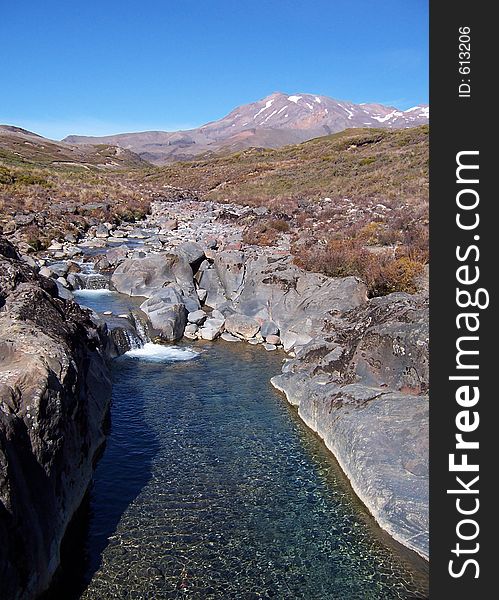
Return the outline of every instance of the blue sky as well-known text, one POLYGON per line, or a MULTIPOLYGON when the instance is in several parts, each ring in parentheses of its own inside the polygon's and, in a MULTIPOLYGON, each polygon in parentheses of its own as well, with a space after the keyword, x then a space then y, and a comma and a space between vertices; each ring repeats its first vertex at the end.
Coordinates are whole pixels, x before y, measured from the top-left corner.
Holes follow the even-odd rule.
POLYGON ((72 133, 97 135, 153 129, 166 130, 194 127, 221 117, 238 105, 253 101, 279 90, 286 93, 314 93, 357 102, 379 102, 403 109, 428 101, 428 0, 224 0, 83 0, 76 2, 53 0, 28 0, 2 3, 0 25, 0 62, 2 77, 0 96, 0 122, 18 125, 56 139, 72 133))

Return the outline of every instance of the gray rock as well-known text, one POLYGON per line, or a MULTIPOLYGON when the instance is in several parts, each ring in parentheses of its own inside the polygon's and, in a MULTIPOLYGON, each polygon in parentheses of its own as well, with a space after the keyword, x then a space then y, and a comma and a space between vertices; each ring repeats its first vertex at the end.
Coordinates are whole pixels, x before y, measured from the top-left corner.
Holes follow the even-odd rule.
POLYGON ((197 298, 192 277, 192 269, 185 258, 172 254, 159 254, 140 258, 128 259, 119 265, 113 274, 111 280, 116 290, 132 296, 144 296, 149 297, 161 288, 170 283, 176 283, 185 291, 187 296, 191 296, 197 298))
POLYGON ((112 237, 119 238, 125 238, 128 236, 128 232, 126 230, 122 229, 116 229, 110 232, 112 237))
POLYGON ((149 318, 153 328, 158 331, 160 336, 167 341, 176 341, 182 338, 187 318, 187 312, 181 295, 177 290, 168 286, 159 290, 141 305, 140 308, 149 318))
POLYGON ((103 331, 93 323, 86 312, 73 303, 67 303, 55 297, 55 282, 41 277, 13 253, 9 255, 9 246, 0 237, 0 297, 3 305, 0 314, 0 436, 0 596, 6 600, 39 597, 48 586, 59 565, 61 543, 68 526, 88 490, 97 454, 105 439, 105 423, 109 408, 111 387, 108 368, 104 359, 106 337, 103 331))
POLYGON ((224 321, 217 319, 209 318, 204 322, 203 326, 199 329, 199 333, 202 339, 209 340, 213 340, 220 335, 223 330, 224 326, 224 321))
POLYGON ((217 309, 213 309, 212 314, 211 312, 211 317, 217 319, 225 321, 225 316, 221 311, 217 309))
POLYGON ((128 237, 134 239, 145 239, 149 236, 145 232, 139 229, 134 229, 129 232, 128 237))
POLYGON ((57 286, 58 290, 58 294, 59 298, 66 300, 73 300, 74 296, 71 291, 64 286, 58 281, 56 281, 57 286))
POLYGON ((172 231, 178 229, 178 223, 177 219, 164 219, 166 220, 161 220, 159 224, 161 229, 161 231, 166 231, 164 232, 172 231))
POLYGON ((199 244, 195 242, 183 242, 176 248, 176 252, 181 255, 185 257, 191 266, 198 265, 202 262, 205 257, 204 251, 203 247, 199 244))
POLYGON ((199 282, 199 287, 206 290, 205 305, 214 308, 227 304, 227 299, 225 295, 225 291, 219 279, 215 269, 208 269, 210 270, 205 270, 200 273, 199 282))
POLYGON ((247 339, 253 338, 259 332, 260 328, 259 323, 250 317, 238 314, 228 316, 225 320, 225 329, 234 335, 237 335, 247 339))
POLYGON ((207 290, 201 288, 197 288, 196 291, 198 297, 200 302, 203 303, 205 302, 207 295, 207 290))
POLYGON ((264 338, 266 338, 269 336, 275 336, 279 334, 279 328, 273 321, 267 320, 262 323, 261 328, 261 333, 264 338))
POLYGON ((64 277, 59 277, 55 280, 59 283, 60 283, 63 287, 68 288, 69 286, 67 279, 64 277))
POLYGON ((277 346, 274 344, 269 343, 265 342, 264 344, 263 342, 263 347, 268 351, 273 351, 277 349, 277 346))
POLYGON ((71 232, 67 232, 64 237, 65 241, 69 242, 73 244, 77 243, 77 237, 71 232))
POLYGON ((241 342, 241 338, 238 337, 233 335, 233 334, 226 332, 225 332, 221 334, 221 339, 222 339, 228 342, 241 342))
POLYGON ((193 323, 188 323, 185 327, 184 331, 184 335, 187 333, 193 334, 197 332, 198 330, 199 329, 197 324, 193 323))
POLYGON ((236 299, 241 292, 244 280, 245 272, 245 258, 243 253, 238 251, 225 251, 216 253, 214 260, 214 266, 220 282, 224 290, 226 299, 232 301, 236 299))
POLYGON ((44 266, 40 268, 39 273, 40 275, 44 277, 50 278, 52 277, 54 273, 53 272, 49 267, 45 266, 44 266))
POLYGON ((205 243, 205 247, 209 249, 217 249, 218 245, 216 238, 207 238, 204 243, 205 243))
POLYGON ((299 414, 306 424, 319 434, 336 457, 350 480, 354 489, 382 527, 396 539, 427 558, 428 552, 428 398, 425 393, 428 388, 428 317, 427 298, 404 294, 394 294, 381 298, 376 298, 331 320, 323 337, 319 335, 298 350, 295 358, 284 365, 283 374, 272 379, 273 385, 285 393, 290 402, 299 407, 299 414))
POLYGON ((109 237, 109 231, 107 227, 105 225, 101 224, 102 225, 98 225, 95 231, 95 237, 98 238, 105 238, 109 237))
POLYGON ((48 265, 48 269, 50 269, 52 277, 65 277, 69 270, 69 263, 65 261, 63 262, 58 262, 52 263, 48 265))
POLYGON ((196 311, 188 313, 187 318, 187 319, 189 323, 193 323, 198 325, 205 321, 206 317, 207 319, 207 314, 202 310, 196 310, 196 311))
POLYGON ((268 335, 266 338, 266 342, 273 345, 279 345, 281 342, 280 337, 277 335, 268 335))
POLYGON ((111 248, 106 252, 105 256, 110 266, 115 267, 120 264, 127 259, 128 254, 129 250, 128 246, 124 245, 119 245, 121 246, 111 248))

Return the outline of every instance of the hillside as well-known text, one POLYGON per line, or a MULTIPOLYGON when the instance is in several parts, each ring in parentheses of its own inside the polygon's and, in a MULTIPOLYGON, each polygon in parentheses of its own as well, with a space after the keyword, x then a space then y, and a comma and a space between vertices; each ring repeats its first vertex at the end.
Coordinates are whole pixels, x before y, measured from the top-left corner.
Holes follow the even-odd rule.
POLYGON ((13 240, 25 245, 20 246, 25 252, 46 247, 52 240, 68 236, 75 239, 91 225, 117 219, 133 220, 142 217, 149 209, 149 199, 136 191, 131 183, 132 174, 150 165, 131 152, 107 145, 73 147, 64 143, 52 141, 20 128, 9 126, 0 126, 0 229, 11 235, 13 240))
POLYGON ((369 129, 351 130, 275 150, 250 149, 243 152, 170 165, 150 172, 143 177, 147 187, 170 186, 193 189, 205 200, 230 201, 258 207, 246 221, 245 242, 250 244, 275 245, 286 236, 297 264, 311 271, 319 271, 331 276, 358 275, 367 282, 370 294, 377 295, 401 290, 413 292, 419 285, 428 257, 428 125, 417 128, 393 131, 369 129))
MULTIPOLYGON (((309 270, 334 275, 357 274, 366 280, 373 295, 400 289, 412 291, 428 259, 428 125, 410 129, 354 129, 277 149, 250 149, 235 153, 207 154, 201 159, 158 167, 109 169, 87 164, 84 169, 59 161, 48 162, 50 146, 43 138, 36 140, 46 162, 32 155, 21 162, 0 161, 0 225, 14 240, 26 243, 25 251, 46 247, 54 239, 77 239, 91 225, 140 219, 149 211, 151 200, 177 197, 183 189, 205 201, 234 202, 256 207, 245 220, 245 241, 250 244, 277 245, 285 239, 298 264, 309 270)), ((0 151, 12 153, 11 135, 7 149, 0 143, 0 151)), ((23 152, 33 152, 33 146, 22 145, 23 152)))
POLYGON ((87 169, 91 167, 97 167, 105 169, 117 169, 142 167, 147 164, 142 158, 128 150, 106 144, 73 146, 67 143, 53 141, 21 128, 4 125, 0 125, 0 163, 16 166, 28 165, 42 167, 48 166, 87 169))
POLYGON ((152 131, 119 134, 101 137, 93 137, 73 135, 67 137, 64 141, 73 144, 109 144, 133 151, 149 162, 160 165, 179 160, 190 160, 206 152, 235 151, 253 147, 274 148, 297 143, 349 129, 366 127, 391 129, 413 127, 428 123, 429 109, 426 105, 416 106, 404 111, 378 104, 358 104, 312 94, 296 94, 290 95, 276 92, 260 100, 237 107, 224 117, 194 129, 174 132, 152 131))
POLYGON ((207 157, 191 162, 176 163, 151 171, 146 177, 147 183, 166 184, 199 191, 204 197, 215 200, 227 200, 255 204, 265 204, 274 202, 278 199, 317 198, 377 198, 381 200, 403 199, 408 202, 428 199, 428 126, 422 126, 417 128, 393 131, 370 129, 350 130, 275 150, 261 149, 251 149, 227 155, 207 157))

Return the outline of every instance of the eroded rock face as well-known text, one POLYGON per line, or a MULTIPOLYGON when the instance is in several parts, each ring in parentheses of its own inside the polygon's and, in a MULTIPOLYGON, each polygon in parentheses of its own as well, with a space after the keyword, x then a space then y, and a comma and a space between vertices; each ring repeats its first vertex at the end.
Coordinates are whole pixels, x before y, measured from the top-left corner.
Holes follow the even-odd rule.
POLYGON ((57 299, 57 288, 53 281, 39 276, 19 260, 13 248, 0 239, 0 535, 0 597, 4 600, 33 598, 47 587, 59 564, 60 545, 68 523, 79 506, 90 483, 95 456, 104 439, 104 429, 110 401, 110 378, 103 355, 104 335, 77 304, 57 299))
POLYGON ((320 334, 298 352, 296 358, 285 365, 283 374, 272 379, 273 385, 285 393, 289 401, 298 407, 300 416, 308 426, 319 434, 338 460, 357 494, 371 511, 378 523, 395 538, 424 556, 428 557, 428 407, 428 306, 426 297, 403 294, 394 294, 381 298, 377 298, 344 314, 342 318, 333 318, 325 323, 320 334))

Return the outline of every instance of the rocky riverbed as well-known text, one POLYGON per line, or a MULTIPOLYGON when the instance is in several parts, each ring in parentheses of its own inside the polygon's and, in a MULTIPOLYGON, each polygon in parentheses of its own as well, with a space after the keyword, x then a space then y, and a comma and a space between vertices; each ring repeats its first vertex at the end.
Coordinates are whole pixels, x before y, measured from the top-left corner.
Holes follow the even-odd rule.
MULTIPOLYGON (((426 558, 428 554, 428 302, 426 287, 417 295, 399 293, 368 300, 366 286, 355 277, 332 278, 298 269, 289 253, 289 241, 284 234, 276 247, 260 247, 242 243, 242 229, 254 208, 204 202, 191 199, 154 203, 152 213, 144 222, 115 229, 110 223, 94 229, 78 249, 94 261, 95 269, 110 279, 106 286, 142 300, 140 309, 114 322, 115 355, 130 348, 126 340, 123 344, 122 328, 135 335, 138 320, 143 333, 136 336, 138 343, 146 336, 169 342, 183 339, 209 341, 219 338, 236 343, 260 344, 268 351, 283 351, 283 372, 271 381, 298 409, 300 417, 316 432, 335 455, 358 494, 380 524, 398 540, 426 558)), ((63 288, 85 286, 84 276, 50 273, 63 288)), ((51 251, 53 258, 67 260, 74 250, 69 243, 51 251)))
POLYGON ((28 547, 29 533, 24 533, 25 563, 37 565, 36 575, 11 562, 12 548, 23 538, 17 534, 42 527, 30 490, 22 489, 14 499, 15 477, 4 475, 0 489, 7 516, 0 515, 0 530, 12 546, 0 551, 0 568, 15 575, 12 589, 41 590, 57 567, 60 540, 71 515, 80 502, 91 476, 91 463, 103 438, 102 423, 107 409, 108 383, 103 356, 114 357, 154 339, 166 343, 186 338, 195 344, 204 344, 221 337, 228 342, 261 345, 267 351, 282 352, 283 370, 272 382, 298 410, 301 419, 320 436, 339 461, 353 488, 381 526, 398 540, 424 557, 428 557, 428 297, 424 288, 419 295, 397 294, 368 300, 366 286, 355 277, 332 278, 298 269, 289 253, 289 240, 284 234, 276 246, 262 247, 242 243, 243 225, 257 208, 202 202, 189 198, 153 203, 151 214, 142 223, 116 225, 107 222, 90 229, 85 240, 56 241, 38 257, 20 257, 6 244, 2 259, 6 275, 2 279, 2 371, 2 469, 34 459, 50 498, 43 500, 47 514, 55 515, 48 532, 36 533, 37 542, 28 547), (80 288, 109 288, 136 298, 138 307, 122 314, 90 314, 75 307, 72 294, 80 288), (18 429, 32 440, 26 457, 14 457, 7 441, 18 429), (22 525, 18 519, 23 510, 31 516, 22 525), (76 422, 67 419, 68 411, 76 416, 76 422), (30 380, 32 368, 39 374, 30 380), (70 389, 76 400, 68 400, 70 389))

